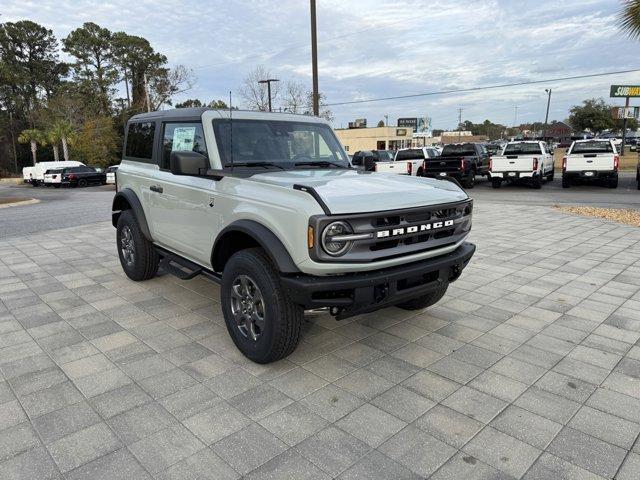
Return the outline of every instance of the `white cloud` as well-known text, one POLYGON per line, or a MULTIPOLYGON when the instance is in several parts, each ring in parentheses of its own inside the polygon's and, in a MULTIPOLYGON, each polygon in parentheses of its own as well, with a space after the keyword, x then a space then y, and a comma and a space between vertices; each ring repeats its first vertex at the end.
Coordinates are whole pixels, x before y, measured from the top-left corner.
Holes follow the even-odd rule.
MULTIPOLYGON (((617 29, 616 18, 620 3, 614 0, 528 0, 515 2, 511 0, 319 0, 318 11, 320 85, 330 102, 393 96, 567 76, 640 67, 637 59, 638 43, 625 38, 617 29)), ((114 31, 121 30, 148 38, 157 50, 165 54, 172 64, 185 64, 196 72, 199 83, 186 97, 227 98, 229 90, 236 91, 245 73, 258 64, 264 64, 281 79, 295 78, 310 85, 309 8, 307 0, 255 0, 249 1, 197 0, 174 2, 115 0, 15 0, 2 8, 2 22, 28 18, 45 25, 61 38, 86 21, 93 21, 114 31)), ((387 113, 391 117, 431 114, 437 127, 453 127, 457 120, 457 108, 464 108, 464 118, 477 121, 487 118, 507 124, 513 123, 516 104, 519 120, 540 120, 544 114, 546 84, 470 93, 335 107, 336 125, 367 115, 373 124, 387 113)), ((593 96, 607 96, 609 83, 640 82, 640 73, 622 76, 555 83, 551 118, 565 119, 571 106, 593 96)))

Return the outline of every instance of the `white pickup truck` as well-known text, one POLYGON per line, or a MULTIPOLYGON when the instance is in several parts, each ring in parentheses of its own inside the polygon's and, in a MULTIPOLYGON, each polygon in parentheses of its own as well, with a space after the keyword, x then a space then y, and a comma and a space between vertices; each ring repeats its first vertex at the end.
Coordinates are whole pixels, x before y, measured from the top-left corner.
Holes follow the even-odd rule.
POLYGON ((389 173, 404 174, 414 176, 422 176, 424 169, 424 160, 435 157, 440 154, 435 148, 429 147, 421 147, 419 148, 404 148, 397 151, 393 161, 385 162, 377 162, 375 171, 379 173, 389 173))
POLYGON ((554 177, 554 158, 545 142, 539 141, 513 141, 506 144, 501 155, 491 157, 490 166, 490 175, 493 188, 500 188, 502 181, 523 182, 528 182, 533 188, 540 189, 545 178, 551 182, 554 177))
POLYGON ((563 159, 562 168, 562 188, 568 188, 572 181, 590 182, 595 181, 601 181, 610 188, 617 188, 618 184, 619 156, 614 142, 610 139, 589 139, 587 140, 577 140, 573 142, 563 159))

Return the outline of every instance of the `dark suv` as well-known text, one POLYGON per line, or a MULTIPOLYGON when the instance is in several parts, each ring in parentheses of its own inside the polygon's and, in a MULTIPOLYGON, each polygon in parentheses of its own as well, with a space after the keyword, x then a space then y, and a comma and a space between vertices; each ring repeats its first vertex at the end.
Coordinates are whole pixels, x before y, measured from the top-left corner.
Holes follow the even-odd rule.
POLYGON ((62 185, 69 186, 85 187, 91 184, 99 184, 103 185, 106 184, 106 174, 103 172, 98 172, 94 167, 81 166, 66 168, 62 171, 62 185))

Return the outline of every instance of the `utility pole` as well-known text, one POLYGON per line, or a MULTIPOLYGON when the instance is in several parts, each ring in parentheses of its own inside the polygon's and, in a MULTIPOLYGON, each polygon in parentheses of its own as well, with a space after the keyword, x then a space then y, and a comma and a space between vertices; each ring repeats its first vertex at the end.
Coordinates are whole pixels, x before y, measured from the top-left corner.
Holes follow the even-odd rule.
POLYGON ((145 93, 147 106, 147 112, 151 112, 151 107, 149 89, 146 72, 143 76, 144 82, 145 93))
POLYGON ((384 115, 385 119, 385 126, 388 127, 389 125, 388 121, 389 117, 389 115, 387 114, 384 115))
POLYGON ((621 150, 620 155, 624 155, 626 143, 627 118, 627 110, 629 107, 630 97, 626 97, 624 112, 623 121, 623 128, 622 139, 621 150))
POLYGON ((12 142, 12 146, 14 161, 14 168, 16 173, 18 173, 17 156, 15 139, 15 135, 13 125, 13 119, 12 112, 13 111, 9 110, 9 116, 10 130, 12 142))
POLYGON ((550 87, 549 89, 545 89, 545 92, 547 92, 548 96, 545 119, 543 134, 543 136, 542 140, 546 142, 546 135, 548 123, 548 119, 549 113, 552 90, 550 87))
POLYGON ((312 94, 313 116, 319 116, 319 99, 318 76, 317 53, 317 40, 316 17, 316 0, 310 0, 311 20, 312 68, 313 87, 312 94))
POLYGON ((275 79, 271 78, 273 79, 269 79, 259 80, 258 83, 261 84, 267 84, 268 96, 268 104, 269 112, 273 111, 272 110, 271 86, 272 81, 273 82, 278 82, 279 80, 280 79, 275 79))
POLYGON ((462 118, 462 113, 463 109, 459 107, 458 112, 458 143, 460 143, 461 138, 462 118))

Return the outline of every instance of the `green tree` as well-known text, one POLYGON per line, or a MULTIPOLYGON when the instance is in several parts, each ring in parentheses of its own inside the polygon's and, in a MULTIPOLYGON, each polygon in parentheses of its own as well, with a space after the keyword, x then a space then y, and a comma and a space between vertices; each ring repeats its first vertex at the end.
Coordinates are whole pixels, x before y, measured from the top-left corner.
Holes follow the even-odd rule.
POLYGON ((382 120, 381 120, 377 123, 377 127, 385 127, 385 122, 382 120))
POLYGON ((203 106, 202 102, 198 99, 188 99, 184 101, 176 104, 174 108, 192 108, 201 107, 203 106))
POLYGON ((124 32, 115 32, 112 37, 112 50, 116 63, 123 75, 128 98, 131 91, 131 105, 135 110, 142 111, 147 104, 146 98, 145 79, 150 83, 153 75, 167 63, 167 59, 164 55, 157 53, 146 39, 137 36, 129 35, 124 32))
POLYGON ((58 60, 57 41, 51 30, 28 20, 14 22, 7 22, 0 25, 0 100, 5 107, 17 112, 23 117, 27 117, 37 106, 43 98, 49 98, 61 84, 61 78, 66 74, 68 67, 58 60))
POLYGON ((34 128, 30 129, 26 129, 21 132, 18 137, 18 142, 24 144, 30 144, 33 165, 35 166, 37 159, 37 150, 38 144, 44 144, 46 141, 45 137, 42 131, 34 128))
POLYGON ((583 104, 579 106, 573 106, 570 110, 569 123, 576 131, 588 130, 594 133, 599 133, 603 131, 615 128, 616 123, 612 117, 611 110, 611 106, 606 103, 602 98, 596 99, 594 98, 583 101, 583 104))
POLYGON ((89 165, 106 167, 117 162, 117 152, 120 139, 115 129, 113 119, 106 116, 101 116, 93 118, 87 119, 74 137, 73 148, 74 159, 77 159, 89 165))
POLYGON ((620 23, 622 30, 626 32, 630 37, 635 39, 640 38, 640 0, 623 0, 623 6, 620 13, 620 23))
POLYGON ((71 143, 73 143, 75 136, 75 130, 71 122, 67 120, 57 120, 52 124, 50 131, 54 134, 55 138, 58 138, 62 145, 63 151, 63 157, 65 161, 69 161, 69 147, 71 143))
POLYGON ((91 22, 85 22, 83 26, 72 31, 63 41, 63 50, 76 58, 73 69, 76 80, 90 93, 98 96, 102 114, 108 114, 110 109, 110 101, 113 91, 113 86, 119 77, 112 50, 112 34, 109 30, 91 22))
MULTIPOLYGON (((221 100, 213 100, 207 104, 207 107, 215 109, 226 110, 230 109, 229 108, 225 101, 221 100)), ((237 110, 238 108, 237 107, 233 107, 233 109, 237 110)))

